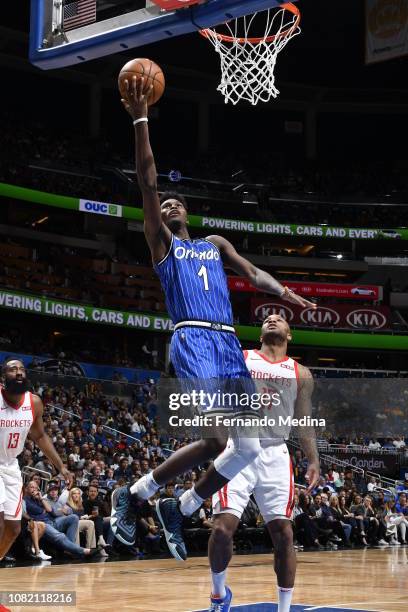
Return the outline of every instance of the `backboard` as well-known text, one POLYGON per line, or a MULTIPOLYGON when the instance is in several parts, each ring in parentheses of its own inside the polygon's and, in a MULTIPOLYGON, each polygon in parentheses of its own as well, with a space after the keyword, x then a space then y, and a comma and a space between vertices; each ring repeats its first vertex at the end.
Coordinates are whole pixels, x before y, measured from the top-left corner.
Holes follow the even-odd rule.
POLYGON ((165 39, 175 37, 219 24, 244 15, 264 10, 283 3, 283 0, 114 0, 35 0, 31 0, 30 47, 30 62, 43 69, 50 69, 72 65, 165 39))

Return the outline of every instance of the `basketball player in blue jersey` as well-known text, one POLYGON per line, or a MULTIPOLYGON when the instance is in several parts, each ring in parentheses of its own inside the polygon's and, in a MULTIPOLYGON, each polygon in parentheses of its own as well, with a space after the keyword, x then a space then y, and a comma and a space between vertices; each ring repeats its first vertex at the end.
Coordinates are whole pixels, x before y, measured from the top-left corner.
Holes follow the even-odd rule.
MULTIPOLYGON (((190 381, 199 380, 218 386, 220 381, 236 382, 237 386, 251 381, 233 325, 233 319, 224 265, 250 280, 256 288, 279 296, 283 299, 302 306, 316 307, 295 294, 238 254, 232 244, 221 236, 215 235, 202 239, 191 239, 188 232, 187 206, 183 196, 165 193, 160 202, 157 190, 157 173, 149 138, 147 100, 149 93, 143 94, 144 80, 135 78, 127 84, 127 100, 121 100, 134 122, 136 142, 136 167, 139 186, 143 195, 144 233, 152 255, 153 266, 159 277, 166 297, 166 305, 175 327, 171 345, 171 360, 178 378, 190 381)), ((124 487, 117 489, 112 499, 111 526, 118 540, 132 546, 135 538, 135 527, 132 518, 132 495, 145 499, 151 497, 162 485, 195 466, 215 458, 214 462, 194 488, 185 492, 178 501, 171 499, 159 500, 156 509, 163 527, 169 549, 175 558, 183 560, 187 557, 181 529, 183 516, 189 516, 201 506, 204 500, 221 488, 258 456, 261 449, 259 439, 235 437, 226 445, 228 433, 219 427, 212 439, 202 439, 179 450, 151 473, 138 480, 130 489, 124 487)))

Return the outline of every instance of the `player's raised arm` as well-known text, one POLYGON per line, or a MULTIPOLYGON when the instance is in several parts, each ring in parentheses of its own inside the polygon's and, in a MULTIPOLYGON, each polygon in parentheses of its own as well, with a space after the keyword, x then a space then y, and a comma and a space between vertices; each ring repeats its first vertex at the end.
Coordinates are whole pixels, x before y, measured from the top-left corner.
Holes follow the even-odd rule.
POLYGON ((133 119, 135 130, 136 169, 138 182, 143 198, 144 222, 144 232, 154 261, 160 261, 167 253, 171 240, 171 232, 162 222, 160 203, 157 188, 157 173, 153 154, 150 143, 148 125, 148 106, 147 101, 150 91, 143 93, 144 79, 133 77, 131 81, 125 81, 127 92, 126 99, 122 99, 122 104, 133 119))
MULTIPOLYGON (((307 493, 310 493, 316 485, 320 476, 320 464, 316 440, 316 435, 314 427, 310 426, 303 426, 299 428, 299 440, 303 450, 308 460, 308 467, 306 477, 308 484, 307 493)), ((310 371, 307 367, 298 364, 299 371, 298 390, 294 413, 294 417, 298 419, 312 416, 312 398, 314 383, 312 375, 310 371)))
POLYGON ((253 286, 262 291, 277 295, 283 300, 296 304, 303 307, 309 307, 316 308, 316 304, 309 301, 296 294, 287 287, 284 286, 277 280, 268 273, 258 268, 245 258, 239 255, 232 244, 224 238, 217 235, 207 237, 208 239, 219 248, 224 264, 229 267, 238 274, 247 278, 253 286))
POLYGON ((34 420, 29 433, 30 437, 47 457, 59 472, 63 475, 69 487, 72 481, 72 477, 70 473, 64 465, 50 438, 46 433, 44 429, 43 416, 43 405, 41 400, 37 395, 32 395, 33 400, 34 420))

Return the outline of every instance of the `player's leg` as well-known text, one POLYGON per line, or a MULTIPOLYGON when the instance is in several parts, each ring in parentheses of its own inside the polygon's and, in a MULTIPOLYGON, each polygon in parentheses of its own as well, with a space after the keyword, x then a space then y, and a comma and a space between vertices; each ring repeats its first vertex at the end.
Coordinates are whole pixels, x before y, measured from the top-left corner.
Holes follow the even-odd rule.
POLYGON ((277 578, 279 599, 278 612, 289 612, 292 598, 296 571, 296 555, 293 543, 293 537, 292 516, 294 500, 294 486, 292 466, 290 457, 286 444, 278 444, 263 448, 259 459, 258 482, 254 490, 255 499, 266 524, 274 546, 274 567, 277 578))
MULTIPOLYGON (((172 553, 178 559, 186 559, 186 552, 182 532, 183 517, 192 515, 202 504, 204 500, 216 492, 256 458, 261 449, 258 438, 241 437, 237 434, 223 451, 227 438, 222 428, 215 428, 214 433, 200 443, 196 443, 178 451, 164 463, 170 462, 173 469, 169 471, 164 464, 151 474, 141 479, 131 487, 130 492, 144 499, 151 497, 162 484, 197 465, 209 460, 222 450, 221 455, 193 488, 183 493, 178 503, 174 499, 158 500, 156 507, 158 517, 163 527, 167 542, 172 553)), ((203 389, 207 392, 219 393, 224 381, 236 380, 246 394, 253 392, 252 383, 242 355, 242 350, 235 335, 204 330, 200 332, 200 338, 206 332, 206 345, 203 350, 198 350, 201 346, 194 335, 188 338, 188 342, 180 340, 180 334, 173 336, 171 357, 179 378, 187 382, 188 386, 195 386, 196 391, 203 389), (215 360, 209 360, 208 354, 215 356, 215 360)), ((131 499, 128 491, 119 489, 114 494, 112 501, 112 529, 119 540, 130 545, 134 541, 135 533, 131 499)), ((185 337, 197 332, 189 330, 185 337)))
POLYGON ((208 553, 211 572, 212 586, 211 601, 209 610, 220 610, 220 612, 228 612, 230 608, 232 597, 232 592, 226 585, 226 579, 227 569, 233 553, 233 537, 238 526, 240 519, 232 514, 225 512, 214 517, 213 524, 208 546, 208 553))
POLYGON ((6 494, 4 481, 2 476, 0 473, 0 542, 2 542, 4 533, 5 526, 4 519, 4 506, 6 499, 6 494))
POLYGON ((203 505, 204 500, 218 490, 222 489, 225 485, 256 459, 261 449, 258 438, 237 437, 233 439, 229 439, 226 448, 208 469, 204 476, 199 481, 196 486, 184 492, 178 502, 172 498, 166 499, 159 499, 156 503, 156 511, 163 528, 167 543, 170 551, 176 559, 184 560, 187 554, 183 538, 182 528, 184 516, 190 516, 203 505))
POLYGON ((208 556, 211 570, 212 592, 209 610, 228 612, 231 606, 232 594, 231 589, 225 585, 228 565, 231 559, 234 534, 239 524, 242 514, 247 506, 257 480, 258 467, 256 459, 219 491, 212 496, 213 516, 213 526, 208 544, 208 556))
POLYGON ((3 536, 0 542, 0 559, 1 561, 10 549, 14 542, 17 538, 21 531, 21 520, 7 520, 12 517, 9 517, 6 514, 4 522, 4 529, 3 536))
POLYGON ((227 569, 232 556, 233 548, 233 536, 239 524, 240 519, 248 503, 257 478, 257 461, 255 461, 233 479, 212 497, 213 513, 213 526, 209 541, 208 552, 212 583, 212 591, 209 611, 216 610, 222 612, 228 612, 231 606, 232 594, 231 589, 226 584, 227 569))
POLYGON ((158 488, 198 465, 201 465, 207 461, 213 459, 223 451, 225 447, 228 435, 219 428, 219 431, 214 430, 213 437, 200 440, 179 449, 174 453, 152 472, 138 480, 131 488, 131 493, 136 495, 141 498, 146 499, 154 495, 158 488))
POLYGON ((4 495, 4 501, 2 505, 4 512, 4 525, 3 534, 0 543, 0 561, 5 556, 20 533, 21 529, 22 503, 22 480, 19 472, 13 473, 6 473, 2 472, 1 478, 4 495))
POLYGON ((268 522, 267 527, 273 543, 274 551, 274 569, 277 577, 279 600, 278 612, 289 612, 293 593, 296 571, 296 555, 293 543, 293 530, 291 521, 287 519, 278 519, 268 522))

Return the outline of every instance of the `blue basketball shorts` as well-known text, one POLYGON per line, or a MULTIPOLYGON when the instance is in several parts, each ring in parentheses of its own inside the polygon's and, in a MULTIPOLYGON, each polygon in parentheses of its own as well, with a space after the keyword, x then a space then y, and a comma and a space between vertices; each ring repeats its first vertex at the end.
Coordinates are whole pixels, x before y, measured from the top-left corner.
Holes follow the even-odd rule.
MULTIPOLYGON (((177 376, 180 380, 184 391, 188 392, 202 390, 208 394, 222 393, 227 394, 247 395, 254 392, 254 386, 245 362, 241 346, 235 334, 227 332, 211 330, 203 328, 186 327, 176 330, 171 341, 170 358, 177 376)), ((240 411, 239 403, 232 405, 230 401, 228 403, 218 402, 213 409, 221 412, 240 411)), ((205 411, 211 408, 207 405, 201 405, 200 410, 205 411)))

